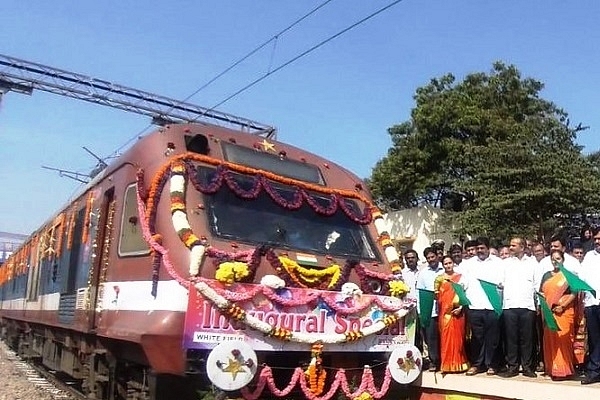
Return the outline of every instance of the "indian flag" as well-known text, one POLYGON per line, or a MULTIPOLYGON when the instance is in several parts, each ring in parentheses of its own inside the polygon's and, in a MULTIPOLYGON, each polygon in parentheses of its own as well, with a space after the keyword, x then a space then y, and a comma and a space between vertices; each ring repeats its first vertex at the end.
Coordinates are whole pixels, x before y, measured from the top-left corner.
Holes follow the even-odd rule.
POLYGON ((313 255, 309 254, 300 253, 296 253, 296 259, 299 265, 300 264, 309 265, 313 266, 317 266, 318 264, 317 257, 313 255))

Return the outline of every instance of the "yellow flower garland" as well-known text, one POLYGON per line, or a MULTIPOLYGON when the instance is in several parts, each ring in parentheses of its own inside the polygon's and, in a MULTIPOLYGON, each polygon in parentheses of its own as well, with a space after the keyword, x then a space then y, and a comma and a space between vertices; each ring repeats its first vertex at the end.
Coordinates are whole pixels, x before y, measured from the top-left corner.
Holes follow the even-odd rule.
POLYGON ((229 285, 239 281, 248 276, 249 276, 249 272, 247 264, 242 262, 225 262, 220 264, 215 274, 215 279, 225 284, 229 285))
POLYGON ((333 288, 339 280, 341 276, 342 271, 340 266, 336 264, 333 264, 326 268, 322 269, 312 269, 303 267, 293 260, 284 256, 278 256, 279 259, 282 265, 290 276, 295 280, 300 280, 307 283, 309 286, 317 284, 327 277, 331 277, 330 281, 327 285, 327 288, 333 288))
POLYGON ((390 281, 389 284, 389 288, 391 296, 400 297, 404 295, 410 291, 410 289, 406 283, 402 281, 390 281))

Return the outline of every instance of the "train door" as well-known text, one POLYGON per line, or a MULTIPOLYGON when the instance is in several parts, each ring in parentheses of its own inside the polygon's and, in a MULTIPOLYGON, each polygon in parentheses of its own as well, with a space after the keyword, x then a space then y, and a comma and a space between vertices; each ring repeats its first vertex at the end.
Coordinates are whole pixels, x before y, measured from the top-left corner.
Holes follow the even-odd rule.
POLYGON ((98 300, 101 294, 99 291, 99 285, 105 278, 110 241, 112 235, 115 209, 115 201, 114 188, 110 188, 104 194, 100 210, 100 218, 98 223, 98 227, 96 240, 97 248, 95 254, 97 255, 94 259, 90 273, 89 297, 90 301, 89 307, 87 311, 88 327, 89 330, 95 330, 98 324, 96 311, 98 300))
POLYGON ((29 301, 37 301, 39 296, 40 276, 40 252, 38 242, 37 240, 33 240, 32 243, 29 261, 30 265, 28 272, 28 276, 26 294, 26 299, 29 301))

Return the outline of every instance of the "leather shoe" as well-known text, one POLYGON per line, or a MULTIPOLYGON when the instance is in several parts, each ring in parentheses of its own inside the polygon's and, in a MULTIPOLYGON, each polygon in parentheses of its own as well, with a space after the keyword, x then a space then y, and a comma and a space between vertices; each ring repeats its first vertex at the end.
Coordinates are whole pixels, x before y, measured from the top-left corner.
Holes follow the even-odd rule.
POLYGON ((600 374, 599 376, 593 377, 586 377, 581 380, 581 384, 584 385, 592 384, 593 383, 600 382, 600 374))
POLYGON ((508 370, 498 375, 504 378, 509 378, 514 377, 518 375, 518 371, 516 370, 508 370))
POLYGON ((523 376, 531 378, 537 378, 537 374, 534 371, 530 370, 524 370, 522 373, 523 376))

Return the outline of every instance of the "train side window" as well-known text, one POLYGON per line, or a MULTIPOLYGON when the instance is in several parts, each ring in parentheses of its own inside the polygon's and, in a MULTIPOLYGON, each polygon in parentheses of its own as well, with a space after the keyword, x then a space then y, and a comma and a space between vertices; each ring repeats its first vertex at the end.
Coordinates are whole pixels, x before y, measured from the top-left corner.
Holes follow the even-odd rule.
POLYGON ((131 256, 146 255, 150 252, 148 245, 144 239, 142 234, 141 223, 138 214, 137 207, 136 184, 131 184, 126 190, 123 204, 120 230, 119 249, 119 256, 131 256))

